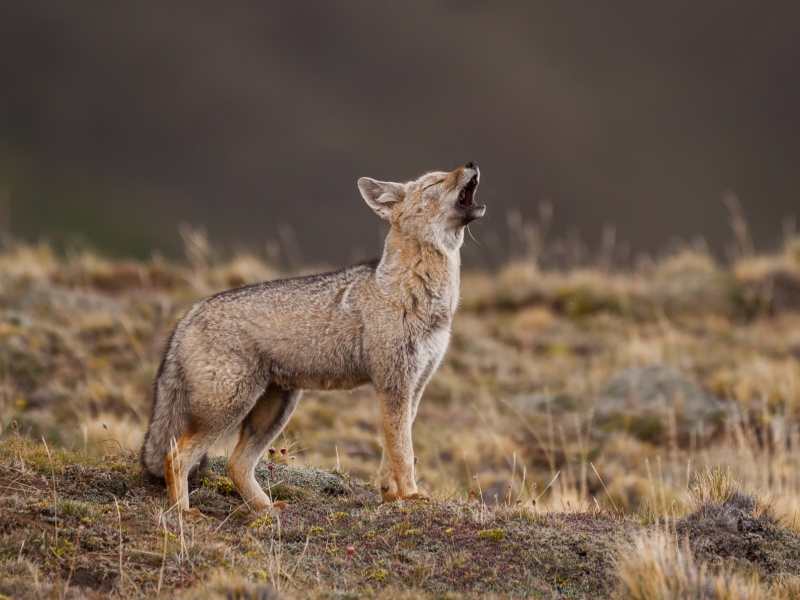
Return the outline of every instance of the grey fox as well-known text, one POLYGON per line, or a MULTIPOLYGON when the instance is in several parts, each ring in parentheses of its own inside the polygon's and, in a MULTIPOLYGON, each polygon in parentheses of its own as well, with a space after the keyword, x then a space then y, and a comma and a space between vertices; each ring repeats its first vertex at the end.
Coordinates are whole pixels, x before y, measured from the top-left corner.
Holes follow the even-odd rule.
POLYGON ((169 340, 155 381, 153 409, 140 460, 149 474, 165 479, 171 504, 189 511, 188 476, 204 457, 209 447, 231 428, 240 426, 240 438, 226 466, 238 491, 251 508, 259 511, 272 505, 254 477, 254 468, 265 450, 288 423, 303 390, 349 389, 372 383, 380 403, 385 444, 379 474, 380 493, 384 501, 421 498, 414 480, 414 458, 411 430, 423 390, 442 359, 449 342, 451 323, 459 301, 460 253, 466 224, 483 216, 486 208, 473 202, 481 173, 472 162, 452 172, 431 172, 406 183, 389 183, 362 177, 357 184, 366 204, 391 224, 381 259, 328 273, 260 283, 220 293, 198 302, 178 323, 169 340))

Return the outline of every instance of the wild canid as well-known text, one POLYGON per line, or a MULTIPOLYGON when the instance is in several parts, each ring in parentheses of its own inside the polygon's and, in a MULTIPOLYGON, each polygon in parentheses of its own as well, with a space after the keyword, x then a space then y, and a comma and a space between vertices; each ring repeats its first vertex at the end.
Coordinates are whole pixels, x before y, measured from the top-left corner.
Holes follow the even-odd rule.
POLYGON ((153 408, 141 455, 142 464, 152 476, 165 478, 171 504, 189 511, 188 474, 198 467, 210 446, 232 427, 240 426, 239 442, 227 463, 227 470, 242 498, 255 510, 270 508, 270 500, 254 478, 254 468, 265 450, 288 423, 303 390, 349 389, 372 383, 380 403, 385 444, 378 477, 383 501, 421 498, 414 480, 414 457, 411 430, 423 390, 442 359, 449 342, 451 323, 459 301, 460 252, 466 224, 483 216, 486 208, 473 202, 480 175, 478 167, 472 162, 452 172, 431 172, 404 184, 361 178, 357 184, 367 205, 391 224, 381 259, 330 273, 266 282, 230 290, 199 301, 177 325, 168 343, 155 381, 153 408))

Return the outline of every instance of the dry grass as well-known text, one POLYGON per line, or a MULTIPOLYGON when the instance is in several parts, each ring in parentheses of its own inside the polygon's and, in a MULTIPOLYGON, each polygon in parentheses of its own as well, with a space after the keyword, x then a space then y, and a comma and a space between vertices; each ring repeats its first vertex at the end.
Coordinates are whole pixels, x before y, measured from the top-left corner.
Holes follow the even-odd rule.
MULTIPOLYGON (((703 471, 695 474, 694 483, 687 495, 687 506, 692 511, 699 511, 709 504, 716 505, 724 505, 738 502, 737 496, 746 493, 744 485, 734 476, 730 466, 724 468, 706 465, 703 471)), ((753 499, 752 516, 756 518, 764 518, 775 521, 777 512, 775 505, 761 490, 754 490, 750 494, 753 499)))
MULTIPOLYGON (((486 507, 452 513, 481 527, 500 518, 497 511, 520 511, 516 518, 533 524, 550 514, 619 515, 643 526, 675 522, 710 501, 724 504, 734 489, 757 491, 770 500, 757 508, 770 519, 797 528, 800 494, 800 240, 790 236, 779 253, 758 256, 747 250, 730 267, 718 263, 700 246, 683 247, 659 259, 639 261, 635 269, 615 269, 608 252, 591 264, 579 250, 562 244, 559 256, 542 242, 542 229, 522 228, 517 259, 496 274, 466 273, 462 281, 462 307, 455 320, 450 351, 425 394, 414 430, 419 486, 437 498, 470 507, 473 496, 485 500, 486 507), (607 382, 628 369, 664 365, 693 381, 714 406, 713 413, 696 419, 693 401, 681 392, 662 397, 647 413, 639 408, 608 414, 607 382), (554 261, 570 268, 548 269, 554 261)), ((147 423, 152 382, 169 330, 194 301, 221 289, 285 275, 274 261, 242 253, 223 259, 199 230, 183 230, 187 263, 175 264, 156 257, 144 262, 114 261, 83 249, 58 254, 46 245, 11 244, 0 256, 0 441, 17 438, 10 424, 17 422, 21 439, 47 439, 52 455, 53 471, 44 448, 30 448, 0 500, 6 502, 24 492, 29 471, 47 477, 52 505, 53 483, 79 455, 81 464, 135 453, 147 423)), ((341 469, 366 480, 377 470, 381 450, 379 410, 370 389, 348 393, 308 393, 277 445, 291 449, 294 465, 341 469)), ((229 584, 230 568, 224 566, 214 580, 221 595, 257 598, 261 585, 279 588, 286 579, 263 567, 265 583, 229 584)), ((397 597, 437 577, 423 561, 402 585, 394 581, 397 597)), ((262 540, 250 542, 260 557, 293 565, 294 556, 262 540)), ((168 540, 167 560, 186 561, 196 549, 168 540)), ((231 499, 206 485, 195 494, 212 507, 231 499)), ((165 535, 156 527, 151 535, 160 536, 151 550, 161 567, 165 535)), ((55 594, 57 584, 36 565, 36 576, 55 594)), ((216 454, 229 453, 235 438, 227 437, 214 450, 216 454)), ((69 500, 64 511, 97 511, 69 500)), ((311 578, 304 593, 326 597, 311 578)), ((226 541, 209 542, 226 561, 226 541)), ((450 559, 453 566, 466 559, 455 553, 450 559)), ((62 498, 53 507, 62 519, 62 498)), ((112 557, 119 563, 119 539, 112 557)), ((175 582, 168 569, 165 586, 175 582)), ((13 569, 30 569, 23 560, 13 569)))
MULTIPOLYGON (((797 311, 760 318, 739 312, 734 275, 699 250, 687 249, 657 262, 648 270, 615 274, 587 268, 565 272, 544 272, 533 262, 513 264, 496 277, 475 274, 464 276, 464 308, 456 320, 450 353, 430 387, 417 425, 422 482, 430 489, 467 492, 472 474, 480 473, 489 498, 503 499, 514 456, 532 473, 522 496, 529 498, 531 482, 542 489, 559 470, 562 475, 543 501, 576 500, 600 488, 585 460, 590 455, 608 476, 608 488, 627 509, 640 505, 650 484, 643 460, 636 459, 638 484, 619 485, 621 479, 631 479, 628 466, 621 472, 601 458, 606 449, 618 452, 624 447, 639 454, 661 455, 667 485, 680 492, 679 475, 688 460, 703 461, 706 441, 724 434, 757 455, 773 442, 770 436, 741 441, 737 432, 698 428, 692 440, 670 439, 670 414, 652 424, 653 436, 637 431, 612 440, 590 418, 604 382, 625 367, 658 363, 670 365, 692 377, 730 409, 741 409, 742 416, 791 436, 800 403, 800 365, 792 353, 800 344, 797 311), (535 397, 552 399, 550 421, 535 397), (662 453, 673 444, 678 452, 662 453)), ((83 447, 101 454, 113 446, 138 447, 149 410, 150 387, 168 331, 193 301, 212 291, 279 275, 278 270, 253 256, 239 255, 221 262, 198 232, 184 232, 191 266, 172 265, 156 258, 146 263, 115 263, 86 251, 69 253, 63 261, 47 248, 18 245, 0 256, 2 358, 0 365, 0 420, 4 426, 16 419, 24 430, 67 447, 83 447)), ((368 389, 349 394, 309 394, 285 435, 302 450, 297 460, 331 467, 337 451, 348 468, 365 475, 375 470, 380 452, 377 408, 368 389)), ((794 255, 788 249, 770 260, 788 270, 794 255)), ((217 451, 225 453, 233 441, 227 438, 217 451)))
MULTIPOLYGON (((659 599, 668 600, 740 600, 773 598, 777 600, 798 598, 800 582, 796 566, 788 569, 788 573, 759 582, 759 568, 752 568, 761 560, 754 557, 764 549, 754 552, 736 539, 737 534, 749 538, 749 544, 776 535, 775 539, 782 537, 781 529, 775 527, 775 507, 760 491, 748 493, 729 467, 707 467, 694 474, 692 487, 687 492, 686 503, 690 512, 686 517, 673 519, 647 533, 637 535, 632 542, 620 552, 617 562, 620 596, 629 600, 659 599), (711 561, 697 560, 695 549, 711 561), (741 560, 749 552, 750 559, 741 560), (738 532, 732 538, 731 531, 738 532)), ((796 556, 796 550, 789 550, 788 555, 796 556)))
POLYGON ((730 467, 724 468, 706 465, 703 471, 695 475, 695 482, 688 494, 688 505, 693 510, 698 510, 707 503, 724 504, 731 502, 735 495, 741 489, 741 483, 734 477, 730 467))
POLYGON ((636 537, 633 543, 621 552, 617 564, 619 575, 619 596, 626 600, 795 600, 800 597, 800 578, 794 575, 779 577, 771 583, 760 582, 758 576, 738 574, 724 569, 713 572, 706 564, 698 563, 688 545, 677 538, 673 531, 659 530, 653 533, 636 537))
POLYGON ((638 537, 628 550, 624 551, 618 563, 621 597, 626 600, 759 600, 777 597, 765 594, 755 578, 747 579, 727 573, 712 574, 705 565, 696 562, 690 549, 676 540, 674 535, 660 531, 651 535, 638 537))

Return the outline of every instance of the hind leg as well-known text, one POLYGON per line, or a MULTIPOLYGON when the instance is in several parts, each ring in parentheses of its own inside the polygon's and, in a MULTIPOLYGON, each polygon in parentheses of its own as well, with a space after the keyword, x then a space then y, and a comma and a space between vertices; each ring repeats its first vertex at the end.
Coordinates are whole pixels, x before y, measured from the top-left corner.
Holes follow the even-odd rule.
POLYGON ((196 413, 189 416, 189 422, 179 439, 173 445, 165 460, 165 478, 171 506, 177 506, 185 512, 189 510, 188 477, 208 450, 226 431, 240 423, 256 403, 257 392, 250 394, 251 400, 228 404, 225 411, 218 410, 213 402, 206 403, 204 413, 196 413))
POLYGON ((190 424, 186 428, 181 436, 173 446, 165 461, 165 477, 170 504, 185 512, 189 510, 188 475, 201 459, 211 445, 219 439, 224 431, 210 429, 198 430, 190 424))
MULTIPOLYGON (((270 499, 255 479, 254 472, 256 465, 266 449, 284 428, 295 409, 301 394, 301 390, 284 390, 275 385, 269 386, 242 423, 239 441, 226 466, 230 476, 238 491, 251 508, 255 510, 262 510, 271 507, 270 499)), ((286 508, 285 502, 275 502, 274 508, 286 508)))

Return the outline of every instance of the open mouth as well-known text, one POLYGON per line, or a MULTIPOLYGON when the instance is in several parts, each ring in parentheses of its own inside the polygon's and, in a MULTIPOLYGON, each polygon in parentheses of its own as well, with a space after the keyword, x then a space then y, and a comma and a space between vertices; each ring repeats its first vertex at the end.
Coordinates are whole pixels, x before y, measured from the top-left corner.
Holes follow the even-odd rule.
POLYGON ((473 201, 474 196, 478 183, 478 175, 476 174, 459 193, 458 204, 465 207, 469 207, 474 206, 473 201))
POLYGON ((474 202, 475 193, 478 186, 478 174, 475 174, 468 182, 460 192, 458 197, 458 201, 455 208, 461 225, 467 225, 471 222, 482 217, 485 213, 486 207, 482 205, 476 205, 474 202))

